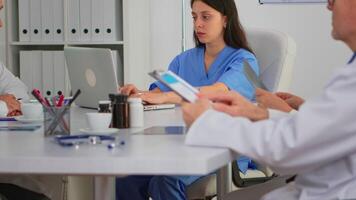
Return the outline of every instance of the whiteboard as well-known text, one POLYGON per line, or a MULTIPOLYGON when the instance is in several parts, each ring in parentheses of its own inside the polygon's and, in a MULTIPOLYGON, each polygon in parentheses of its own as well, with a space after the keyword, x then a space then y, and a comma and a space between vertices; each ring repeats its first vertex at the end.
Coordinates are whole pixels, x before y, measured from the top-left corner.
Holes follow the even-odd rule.
POLYGON ((326 0, 259 0, 260 4, 271 3, 325 3, 328 1, 326 0))

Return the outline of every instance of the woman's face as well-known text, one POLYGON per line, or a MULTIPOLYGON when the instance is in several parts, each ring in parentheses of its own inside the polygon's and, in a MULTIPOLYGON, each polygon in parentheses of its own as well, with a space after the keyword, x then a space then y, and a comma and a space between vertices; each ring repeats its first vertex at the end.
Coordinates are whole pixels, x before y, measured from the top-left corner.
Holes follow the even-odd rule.
POLYGON ((194 27, 195 33, 200 42, 206 44, 213 44, 219 42, 224 42, 224 29, 226 25, 226 17, 216 10, 201 1, 198 0, 193 3, 192 10, 192 14, 194 25, 194 27))

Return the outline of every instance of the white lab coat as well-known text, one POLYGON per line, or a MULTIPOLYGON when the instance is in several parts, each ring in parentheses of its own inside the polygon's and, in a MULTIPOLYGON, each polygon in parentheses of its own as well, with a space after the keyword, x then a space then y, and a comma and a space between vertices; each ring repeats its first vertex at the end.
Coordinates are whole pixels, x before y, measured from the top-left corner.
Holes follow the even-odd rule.
MULTIPOLYGON (((56 199, 60 199, 62 191, 62 178, 59 176, 51 176, 29 175, 12 175, 0 174, 0 183, 9 183, 17 185, 39 193, 43 193, 49 197, 56 199)), ((5 64, 0 63, 0 94, 13 94, 17 98, 21 98, 24 100, 28 100, 29 98, 27 91, 27 87, 25 86, 23 82, 13 75, 4 65, 5 64)), ((0 113, 7 113, 8 109, 6 103, 0 100, 0 113)))
MULTIPOLYGON (((16 98, 20 98, 24 100, 30 99, 29 98, 27 92, 27 88, 21 80, 20 80, 16 77, 5 67, 3 63, 0 63, 0 95, 3 94, 13 94, 16 98)), ((8 109, 6 104, 4 101, 0 101, 0 112, 2 116, 6 116, 8 112, 8 109)))
POLYGON ((222 113, 211 110, 204 113, 191 127, 186 138, 186 144, 191 145, 227 147, 239 153, 250 157, 269 166, 276 172, 280 174, 298 174, 295 182, 268 194, 263 199, 269 200, 286 199, 312 200, 345 199, 356 199, 356 193, 356 74, 356 61, 338 70, 331 80, 326 86, 321 96, 305 103, 298 112, 290 116, 256 122, 252 122, 243 118, 234 118, 222 113))

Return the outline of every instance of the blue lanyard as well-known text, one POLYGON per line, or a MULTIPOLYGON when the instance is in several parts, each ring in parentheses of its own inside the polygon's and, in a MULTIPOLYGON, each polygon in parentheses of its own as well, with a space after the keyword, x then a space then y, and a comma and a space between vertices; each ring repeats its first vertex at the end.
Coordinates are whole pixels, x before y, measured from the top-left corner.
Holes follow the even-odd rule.
POLYGON ((348 63, 349 64, 350 64, 355 60, 356 56, 356 52, 355 52, 352 57, 348 63))

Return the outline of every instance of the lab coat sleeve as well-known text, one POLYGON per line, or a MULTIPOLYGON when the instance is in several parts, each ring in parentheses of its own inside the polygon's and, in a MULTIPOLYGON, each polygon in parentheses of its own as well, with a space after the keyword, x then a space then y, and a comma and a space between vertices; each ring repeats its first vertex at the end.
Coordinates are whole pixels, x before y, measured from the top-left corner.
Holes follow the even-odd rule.
POLYGON ((213 110, 208 110, 196 120, 189 130, 186 139, 186 144, 191 145, 226 147, 234 151, 252 158, 271 167, 275 171, 280 174, 288 174, 299 173, 315 169, 329 162, 335 162, 339 159, 356 151, 356 145, 354 144, 356 140, 356 106, 355 102, 356 96, 354 90, 356 87, 356 67, 344 70, 336 76, 327 86, 323 94, 318 98, 304 104, 299 111, 299 112, 286 117, 253 122, 243 118, 235 118, 213 110))
POLYGON ((24 100, 28 100, 29 98, 27 91, 27 88, 21 80, 16 77, 1 63, 0 64, 0 95, 3 94, 12 94, 17 97, 15 98, 20 98, 24 100))

